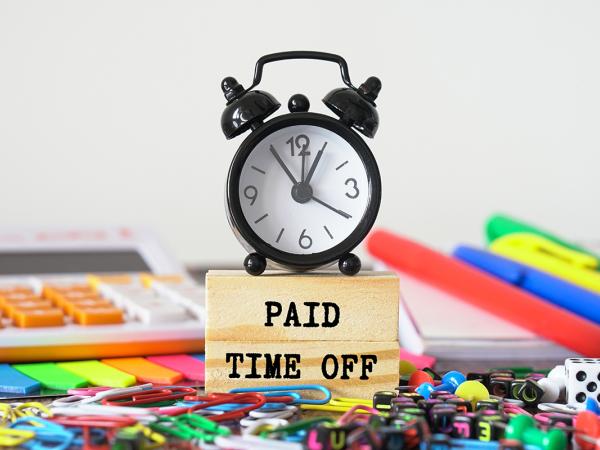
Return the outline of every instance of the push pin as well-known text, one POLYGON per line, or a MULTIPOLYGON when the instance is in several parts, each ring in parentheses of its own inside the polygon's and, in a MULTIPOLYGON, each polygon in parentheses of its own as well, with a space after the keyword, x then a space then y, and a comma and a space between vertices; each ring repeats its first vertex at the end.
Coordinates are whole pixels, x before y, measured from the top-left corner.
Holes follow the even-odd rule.
POLYGON ((430 397, 432 392, 439 391, 446 391, 454 393, 458 386, 466 380, 465 376, 461 372, 455 371, 450 371, 442 377, 442 383, 437 386, 433 386, 433 384, 427 382, 420 385, 415 391, 426 399, 430 397))

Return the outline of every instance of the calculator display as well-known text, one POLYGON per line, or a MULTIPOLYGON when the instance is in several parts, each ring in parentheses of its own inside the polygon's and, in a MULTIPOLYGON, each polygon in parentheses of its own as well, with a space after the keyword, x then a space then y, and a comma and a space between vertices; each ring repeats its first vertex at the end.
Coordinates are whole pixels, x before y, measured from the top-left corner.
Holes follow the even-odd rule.
POLYGON ((83 251, 56 252, 50 251, 28 252, 0 252, 0 275, 47 274, 92 273, 125 272, 151 272, 152 270, 138 252, 131 250, 113 250, 107 251, 101 250, 83 251))

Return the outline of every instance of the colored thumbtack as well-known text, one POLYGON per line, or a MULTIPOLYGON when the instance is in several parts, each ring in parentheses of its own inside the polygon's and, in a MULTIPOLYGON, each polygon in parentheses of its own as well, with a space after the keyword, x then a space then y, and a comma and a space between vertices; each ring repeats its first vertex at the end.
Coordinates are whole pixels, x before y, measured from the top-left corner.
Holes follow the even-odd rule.
POLYGON ((415 391, 422 396, 427 399, 430 397, 432 392, 439 391, 447 391, 453 393, 458 387, 462 383, 467 379, 461 372, 455 371, 448 371, 442 378, 442 383, 439 385, 434 387, 431 383, 424 383, 419 386, 415 391))
POLYGON ((410 377, 408 381, 408 385, 413 387, 413 389, 423 384, 424 383, 428 383, 433 384, 433 379, 430 374, 426 372, 421 370, 416 370, 418 371, 413 372, 410 377))
POLYGON ((476 380, 468 380, 461 383, 455 391, 455 395, 467 401, 471 402, 473 410, 475 410, 478 401, 485 400, 489 399, 489 393, 486 387, 480 382, 476 380))
POLYGON ((517 415, 510 420, 506 428, 505 437, 508 439, 515 439, 527 444, 533 445, 544 450, 562 450, 566 449, 567 443, 567 439, 564 431, 557 429, 552 429, 546 432, 539 430, 536 426, 536 422, 533 417, 524 415, 517 415))

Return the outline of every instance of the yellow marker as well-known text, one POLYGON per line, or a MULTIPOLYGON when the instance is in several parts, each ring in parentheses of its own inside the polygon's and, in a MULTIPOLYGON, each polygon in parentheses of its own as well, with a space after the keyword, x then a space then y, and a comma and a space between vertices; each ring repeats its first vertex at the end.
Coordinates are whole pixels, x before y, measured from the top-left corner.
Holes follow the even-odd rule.
POLYGON ((541 270, 564 280, 595 292, 600 293, 600 272, 598 272, 598 262, 594 257, 559 245, 543 237, 530 233, 513 233, 501 237, 493 241, 489 247, 493 252, 541 270))

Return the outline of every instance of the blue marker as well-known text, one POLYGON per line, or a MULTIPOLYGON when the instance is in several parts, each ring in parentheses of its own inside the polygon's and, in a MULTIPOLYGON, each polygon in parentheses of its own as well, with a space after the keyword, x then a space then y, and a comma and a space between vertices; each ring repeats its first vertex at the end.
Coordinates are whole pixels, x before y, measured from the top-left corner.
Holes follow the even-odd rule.
POLYGON ((459 246, 453 251, 453 256, 461 260, 507 282, 540 297, 549 302, 596 323, 600 325, 600 296, 590 291, 567 282, 544 272, 500 256, 487 251, 469 246, 459 246))

